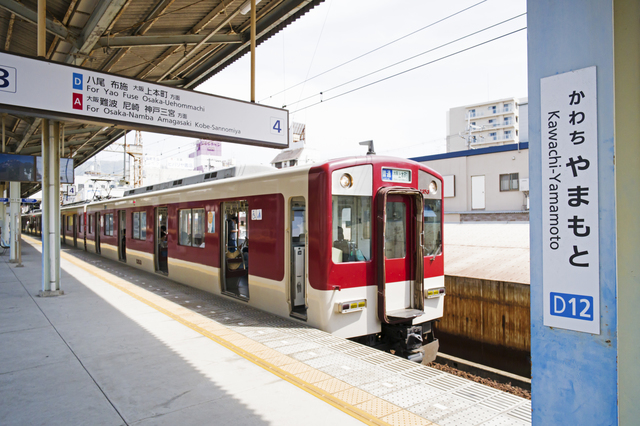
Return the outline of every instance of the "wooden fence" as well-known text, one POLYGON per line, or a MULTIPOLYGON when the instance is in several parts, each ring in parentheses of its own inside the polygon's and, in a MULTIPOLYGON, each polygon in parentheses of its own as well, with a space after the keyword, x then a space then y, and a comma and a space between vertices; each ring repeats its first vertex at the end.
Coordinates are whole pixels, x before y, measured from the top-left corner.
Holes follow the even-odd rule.
POLYGON ((445 276, 446 297, 444 303, 444 316, 437 326, 438 330, 449 334, 463 337, 483 343, 530 352, 530 285, 508 282, 496 281, 454 276, 445 276))

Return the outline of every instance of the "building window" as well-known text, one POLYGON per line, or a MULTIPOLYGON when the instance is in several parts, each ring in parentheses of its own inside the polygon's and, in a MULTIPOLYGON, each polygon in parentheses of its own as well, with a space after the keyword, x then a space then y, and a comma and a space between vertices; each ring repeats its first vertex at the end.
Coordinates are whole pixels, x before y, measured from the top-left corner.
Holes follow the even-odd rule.
POLYGON ((133 239, 146 240, 146 212, 135 212, 132 214, 133 218, 133 239))
POLYGON ((504 135, 505 139, 507 139, 507 140, 512 138, 512 131, 510 130, 505 130, 504 135))
POLYGON ((507 126, 512 124, 512 118, 510 117, 505 117, 504 120, 504 125, 507 126))
POLYGON ((291 167, 296 166, 297 164, 297 160, 290 160, 289 165, 291 167))
POLYGON ((204 209, 186 209, 182 210, 179 210, 179 245, 196 247, 201 248, 205 248, 205 242, 204 238, 205 232, 205 225, 206 221, 204 209))
POLYGON ((114 234, 113 224, 114 214, 112 213, 110 214, 106 214, 102 217, 104 217, 104 235, 107 236, 113 236, 114 234))
POLYGON ((489 127, 496 127, 497 125, 497 124, 495 119, 489 119, 488 121, 489 127))
POLYGON ((511 111, 512 108, 510 107, 512 106, 511 103, 505 103, 504 106, 504 112, 508 112, 511 111))
POLYGON ((497 134, 496 132, 493 132, 489 133, 489 139, 494 140, 494 141, 497 140, 497 134))
POLYGON ((470 111, 469 109, 469 117, 472 118, 476 116, 476 111, 475 109, 471 109, 470 111))
POLYGON ((497 106, 489 106, 488 108, 490 113, 493 114, 495 114, 497 111, 497 106))
POLYGON ((518 182, 519 180, 519 173, 511 173, 509 174, 504 174, 500 175, 500 191, 517 191, 519 188, 518 182))

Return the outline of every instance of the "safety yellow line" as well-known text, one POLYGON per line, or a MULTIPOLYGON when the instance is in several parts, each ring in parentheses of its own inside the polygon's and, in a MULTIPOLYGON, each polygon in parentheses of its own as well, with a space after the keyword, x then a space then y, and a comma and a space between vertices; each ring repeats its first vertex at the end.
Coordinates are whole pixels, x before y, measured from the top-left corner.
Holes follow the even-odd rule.
MULTIPOLYGON (((164 308, 118 283, 114 280, 122 280, 102 270, 99 275, 94 274, 97 268, 62 251, 61 256, 71 263, 88 272, 143 303, 162 313, 230 350, 235 353, 316 397, 366 424, 380 426, 392 426, 369 413, 343 401, 321 389, 289 373, 261 358, 245 350, 199 326, 164 308)), ((39 240, 23 235, 31 244, 42 244, 39 240)), ((138 290, 155 296, 160 297, 143 289, 131 284, 138 290)), ((169 300, 163 298, 161 299, 177 307, 180 306, 169 300)), ((226 327, 210 319, 212 323, 230 330, 226 327)), ((312 369, 304 372, 318 370, 312 369)))

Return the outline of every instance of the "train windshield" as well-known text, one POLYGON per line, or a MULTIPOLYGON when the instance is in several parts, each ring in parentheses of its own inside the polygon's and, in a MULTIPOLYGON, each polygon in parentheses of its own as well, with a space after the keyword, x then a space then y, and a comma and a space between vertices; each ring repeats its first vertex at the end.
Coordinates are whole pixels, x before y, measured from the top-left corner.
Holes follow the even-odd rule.
POLYGON ((424 223, 423 227, 424 231, 423 250, 423 256, 431 256, 439 254, 442 249, 441 226, 441 200, 435 199, 424 199, 424 223))
POLYGON ((371 257, 371 197, 337 195, 332 197, 332 206, 333 216, 332 225, 333 239, 332 258, 334 263, 368 261, 371 257))

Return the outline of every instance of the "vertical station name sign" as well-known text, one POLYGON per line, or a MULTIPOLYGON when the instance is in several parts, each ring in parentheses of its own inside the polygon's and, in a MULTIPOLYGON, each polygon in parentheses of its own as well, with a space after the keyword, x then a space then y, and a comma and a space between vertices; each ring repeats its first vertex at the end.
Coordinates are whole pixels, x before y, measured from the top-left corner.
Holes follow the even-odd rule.
POLYGON ((541 79, 541 121, 543 248, 543 279, 544 325, 600 335, 599 231, 598 220, 598 162, 596 66, 541 79))
POLYGON ((22 56, 0 53, 0 109, 7 112, 16 111, 46 118, 113 124, 125 128, 145 130, 154 132, 280 148, 288 148, 288 110, 281 109, 148 82, 22 56))

